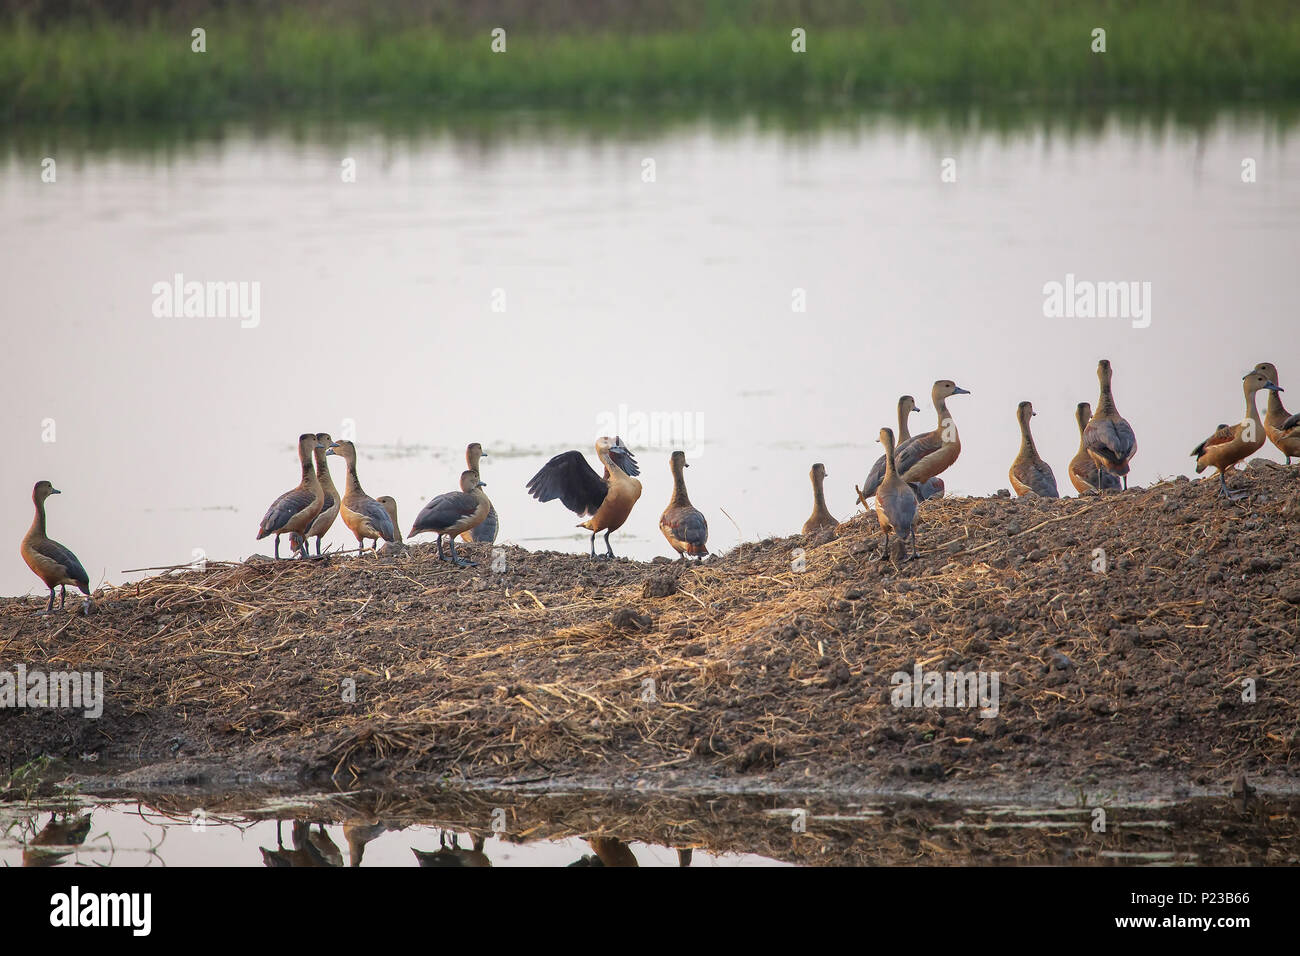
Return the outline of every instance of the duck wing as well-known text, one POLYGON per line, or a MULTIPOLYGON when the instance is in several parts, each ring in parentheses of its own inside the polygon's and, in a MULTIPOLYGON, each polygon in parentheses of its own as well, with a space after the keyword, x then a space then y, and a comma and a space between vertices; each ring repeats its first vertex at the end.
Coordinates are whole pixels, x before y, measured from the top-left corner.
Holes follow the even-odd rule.
POLYGON ((396 532, 390 516, 385 508, 376 499, 368 498, 358 504, 354 511, 359 514, 363 515, 387 542, 393 542, 396 538, 396 532))
MULTIPOLYGON (((559 498, 567 509, 581 516, 594 515, 608 494, 608 482, 595 472, 582 454, 575 450, 556 455, 525 485, 530 494, 539 501, 546 502, 559 498)), ((631 460, 631 465, 635 469, 635 462, 631 460)))
POLYGON ((453 526, 476 511, 479 501, 473 494, 457 491, 442 494, 429 501, 417 516, 411 530, 412 535, 422 531, 442 531, 453 526))
POLYGON ((610 458, 629 476, 634 477, 639 476, 639 467, 631 451, 621 445, 609 449, 610 458))
POLYGON ((278 531, 296 515, 311 505, 314 500, 314 495, 304 488, 298 487, 282 495, 274 501, 260 523, 257 537, 259 540, 278 531))
POLYGON ((1209 447, 1230 442, 1236 437, 1236 427, 1221 423, 1210 437, 1201 442, 1192 452, 1192 456, 1198 458, 1202 456, 1209 447))
POLYGON ((1094 418, 1085 426, 1084 441, 1088 448, 1110 461, 1119 464, 1133 457, 1136 451, 1136 439, 1132 427, 1123 419, 1104 419, 1094 418))
POLYGON ((34 545, 34 550, 63 567, 69 577, 76 581, 81 585, 88 588, 89 582, 88 575, 78 558, 68 549, 59 543, 49 539, 45 539, 34 545))
POLYGON ((940 434, 937 430, 912 437, 898 447, 895 454, 896 473, 901 477, 905 477, 912 467, 927 457, 941 450, 944 444, 940 434))

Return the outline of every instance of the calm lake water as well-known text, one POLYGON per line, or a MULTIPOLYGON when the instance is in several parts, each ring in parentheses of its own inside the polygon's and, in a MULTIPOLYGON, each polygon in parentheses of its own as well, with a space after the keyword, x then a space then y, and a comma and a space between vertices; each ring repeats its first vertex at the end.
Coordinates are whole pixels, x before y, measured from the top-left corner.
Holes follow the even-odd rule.
MULTIPOLYGON (((1066 489, 1065 467, 1077 446, 1074 403, 1096 399, 1096 359, 1113 360, 1117 402, 1140 438, 1132 482, 1191 472, 1190 449, 1219 423, 1241 417, 1240 376, 1265 358, 1278 364, 1283 384, 1300 385, 1300 355, 1286 345, 1296 322, 1300 158, 1288 121, 1263 111, 1184 122, 1131 114, 1007 123, 974 117, 878 115, 810 119, 562 120, 508 114, 463 124, 367 121, 257 125, 136 138, 28 130, 0 142, 0 259, 8 346, 0 355, 9 449, 0 481, 0 533, 14 545, 0 562, 0 594, 40 590, 17 554, 34 481, 47 477, 65 493, 50 503, 50 533, 79 554, 94 584, 127 580, 124 569, 270 553, 253 535, 267 504, 298 481, 293 442, 301 431, 354 432, 365 490, 397 497, 404 529, 428 497, 454 488, 468 441, 485 444, 484 477, 501 518, 501 540, 536 548, 586 550, 586 535, 561 505, 532 502, 523 484, 550 455, 617 430, 640 457, 645 493, 614 550, 638 558, 671 554, 656 525, 671 492, 668 453, 686 448, 691 496, 710 521, 712 549, 798 529, 811 510, 808 467, 825 461, 831 512, 847 518, 901 392, 919 398, 914 430, 934 427, 929 385, 950 377, 974 393, 950 404, 963 439, 962 458, 945 476, 951 494, 988 494, 1003 486, 1018 445, 1015 404, 1033 400, 1037 443, 1066 489), (254 328, 235 318, 157 317, 154 285, 185 281, 259 283, 261 310, 254 328), (1076 281, 1151 283, 1145 318, 1045 318, 1044 285, 1076 281), (41 182, 44 157, 55 160, 56 182, 41 182), (1245 159, 1254 160, 1255 183, 1242 182, 1245 159), (346 159, 355 160, 355 182, 342 181, 346 159)), ((339 522, 326 543, 352 542, 339 522)))
POLYGON ((545 793, 395 789, 382 792, 275 794, 174 794, 138 800, 104 799, 77 793, 60 800, 0 804, 0 866, 415 866, 420 865, 527 866, 606 865, 610 866, 937 865, 1294 865, 1300 861, 1295 797, 1209 798, 1120 802, 1105 794, 1076 793, 1074 801, 1058 804, 964 804, 908 798, 843 801, 808 795, 670 795, 630 792, 545 793))

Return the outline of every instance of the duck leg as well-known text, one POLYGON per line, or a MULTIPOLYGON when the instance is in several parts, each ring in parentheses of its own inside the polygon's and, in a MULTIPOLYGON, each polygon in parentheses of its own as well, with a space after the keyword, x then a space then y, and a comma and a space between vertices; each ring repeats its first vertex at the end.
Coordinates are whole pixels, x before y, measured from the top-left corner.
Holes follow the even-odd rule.
POLYGON ((440 532, 437 536, 437 542, 438 556, 440 561, 446 560, 442 546, 442 535, 440 532))
POLYGON ((884 531, 885 540, 879 560, 883 561, 887 559, 889 555, 889 531, 884 531))
POLYGON ((915 560, 919 559, 919 553, 917 549, 915 527, 914 525, 911 532, 912 552, 908 560, 915 560))
POLYGON ((464 568, 470 566, 476 566, 477 562, 472 561, 459 557, 456 552, 455 545, 455 535, 448 535, 450 544, 452 562, 458 567, 464 568))
POLYGON ((609 537, 612 529, 605 531, 604 539, 607 550, 606 559, 614 559, 615 557, 610 544, 609 537))
POLYGON ((1127 474, 1123 476, 1123 490, 1127 491, 1127 474))
POLYGON ((321 553, 321 535, 316 535, 316 556, 319 557, 321 553))
POLYGON ((1233 501, 1240 500, 1249 496, 1249 490, 1231 491, 1228 487, 1222 471, 1220 471, 1219 476, 1221 488, 1221 492, 1228 500, 1233 501))
POLYGON ((47 608, 45 612, 47 614, 51 614, 53 610, 55 591, 55 587, 50 587, 49 592, 49 600, 47 608))
POLYGON ((591 533, 590 544, 591 549, 590 556, 594 561, 597 557, 594 544, 594 541, 596 534, 595 530, 591 533))
POLYGON ((65 606, 66 596, 66 585, 60 585, 60 601, 59 606, 60 610, 63 610, 65 606))
POLYGON ((279 543, 280 535, 277 533, 274 540, 274 553, 275 559, 279 560, 279 543))

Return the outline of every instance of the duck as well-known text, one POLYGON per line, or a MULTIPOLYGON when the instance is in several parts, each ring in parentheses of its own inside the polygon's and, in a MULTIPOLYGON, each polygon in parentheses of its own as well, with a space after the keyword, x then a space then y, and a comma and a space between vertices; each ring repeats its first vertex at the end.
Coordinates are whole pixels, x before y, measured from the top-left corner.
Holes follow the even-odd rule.
MULTIPOLYGON (((327 450, 333 442, 330 434, 321 432, 316 434, 317 443, 314 454, 316 476, 322 486, 323 496, 321 510, 308 528, 305 538, 309 539, 316 538, 316 556, 320 557, 322 539, 332 526, 339 513, 341 500, 328 466, 327 450)), ((291 536, 291 543, 296 540, 296 536, 291 536)))
POLYGON ((32 495, 35 512, 33 521, 20 546, 21 556, 30 569, 38 576, 49 590, 49 602, 43 614, 53 613, 55 587, 60 589, 59 610, 65 609, 66 587, 70 585, 81 591, 85 597, 83 613, 90 614, 91 605, 88 573, 75 554, 61 544, 49 538, 46 533, 45 500, 52 495, 62 494, 47 480, 41 480, 34 485, 32 495))
MULTIPOLYGON (((931 394, 937 417, 937 429, 912 437, 896 447, 895 460, 898 476, 907 484, 924 488, 930 481, 951 466, 957 459, 961 451, 960 436, 946 404, 946 399, 955 395, 967 395, 971 393, 950 380, 939 380, 934 383, 931 394)), ((941 495, 944 486, 939 485, 938 490, 941 495)))
POLYGON ((1030 419, 1035 413, 1031 402, 1021 401, 1016 409, 1021 435, 1020 449, 1009 470, 1009 479, 1016 493, 1021 496, 1031 492, 1042 498, 1060 498, 1055 477, 1051 467, 1039 456, 1031 434, 1030 419))
POLYGON ((305 433, 298 438, 298 454, 301 470, 301 479, 298 486, 278 497, 272 504, 259 525, 257 540, 261 540, 270 535, 275 534, 275 558, 279 558, 279 539, 282 534, 288 534, 301 559, 307 557, 306 533, 323 507, 324 491, 313 464, 313 454, 321 444, 315 434, 305 433))
POLYGON ((458 834, 453 833, 450 845, 446 839, 446 832, 440 830, 439 836, 440 848, 436 851, 423 851, 413 847, 412 850, 420 867, 465 867, 484 868, 493 866, 484 851, 485 840, 483 836, 471 834, 471 850, 459 847, 458 834))
POLYGON ((444 493, 430 500, 419 513, 407 537, 426 532, 435 532, 437 536, 438 555, 440 560, 447 560, 459 567, 473 566, 477 563, 458 557, 455 548, 455 537, 463 532, 471 530, 485 519, 491 504, 482 489, 486 484, 473 470, 464 470, 460 476, 459 491, 444 493), (442 547, 442 535, 448 535, 451 552, 449 560, 444 554, 442 547))
POLYGON ((602 435, 595 443, 596 454, 604 466, 604 476, 598 475, 579 451, 573 450, 559 454, 550 459, 526 485, 530 494, 539 501, 546 502, 559 498, 566 508, 588 519, 577 525, 591 531, 591 559, 597 559, 594 542, 596 534, 603 531, 607 552, 599 559, 606 560, 615 558, 608 536, 623 526, 642 492, 642 485, 637 479, 639 468, 632 453, 618 436, 611 438, 602 435))
POLYGON ((1231 492, 1226 483, 1224 472, 1260 449, 1266 440, 1264 429, 1258 413, 1256 395, 1259 390, 1282 391, 1280 387, 1261 372, 1253 370, 1243 377, 1243 392, 1245 397, 1246 415, 1240 423, 1233 425, 1220 424, 1212 435, 1197 446, 1191 453, 1196 460, 1195 470, 1198 475, 1208 467, 1217 468, 1221 493, 1231 501, 1248 496, 1248 491, 1231 492))
POLYGON ((1085 427, 1083 439, 1084 445, 1095 467, 1094 487, 1100 487, 1103 479, 1099 475, 1104 470, 1121 478, 1123 490, 1127 490, 1127 478, 1130 468, 1130 463, 1137 450, 1135 434, 1131 426, 1117 411, 1112 394, 1112 368, 1109 360, 1103 359, 1098 362, 1097 372, 1100 388, 1098 407, 1085 427))
MULTIPOLYGON (((461 540, 467 542, 478 542, 495 543, 499 528, 499 519, 494 507, 489 500, 489 508, 487 516, 483 521, 472 529, 461 533, 461 540)), ((480 443, 474 442, 467 446, 466 453, 467 469, 481 476, 480 463, 481 457, 488 457, 488 453, 483 451, 480 443)))
POLYGON ((825 502, 824 489, 824 480, 827 475, 824 463, 814 463, 811 468, 809 474, 814 493, 814 503, 813 510, 810 516, 805 522, 801 530, 802 535, 811 535, 820 531, 837 527, 840 523, 830 513, 825 502))
POLYGON ((684 480, 684 469, 689 467, 684 451, 676 450, 670 455, 670 470, 673 477, 674 489, 672 497, 660 520, 659 527, 665 538, 684 562, 692 555, 699 561, 709 554, 707 547, 708 528, 705 516, 690 503, 684 480))
MULTIPOLYGON (((899 445, 906 443, 911 437, 909 427, 909 415, 920 410, 915 401, 914 397, 910 395, 903 395, 898 399, 897 410, 898 429, 896 439, 899 445)), ((859 493, 863 499, 869 498, 874 495, 875 491, 884 475, 886 456, 882 453, 873 465, 859 493)))
MULTIPOLYGON (((1277 391, 1270 390, 1268 395, 1264 423, 1265 432, 1268 438, 1286 457, 1286 463, 1290 466, 1292 457, 1300 456, 1300 414, 1290 415, 1283 405, 1277 391)), ((1264 374, 1273 384, 1280 384, 1276 367, 1272 363, 1264 362, 1257 365, 1254 370, 1264 374)))
POLYGON ((360 485, 357 472, 355 444, 347 439, 330 444, 326 454, 342 457, 347 464, 346 489, 341 499, 340 514, 345 524, 357 539, 360 552, 364 552, 366 539, 372 541, 372 551, 377 551, 379 538, 391 543, 396 540, 397 530, 383 505, 366 494, 360 485))
POLYGON ((1081 401, 1076 407, 1075 417, 1080 436, 1080 442, 1078 450, 1068 466, 1067 472, 1071 482, 1080 495, 1097 493, 1099 489, 1096 483, 1100 479, 1100 490, 1121 490, 1122 484, 1118 477, 1106 470, 1098 470, 1087 450, 1085 436, 1086 427, 1092 416, 1091 403, 1081 401))
POLYGON ((919 501, 914 492, 898 473, 894 436, 891 429, 882 428, 878 439, 885 448, 886 458, 886 471, 875 494, 877 519, 885 535, 885 542, 881 557, 883 561, 889 554, 889 536, 892 532, 905 542, 910 534, 913 544, 912 559, 917 556, 915 544, 915 517, 919 501))
POLYGON ((403 542, 398 519, 396 502, 393 497, 385 495, 375 499, 384 509, 388 515, 394 531, 394 539, 386 544, 386 548, 400 548, 403 542))

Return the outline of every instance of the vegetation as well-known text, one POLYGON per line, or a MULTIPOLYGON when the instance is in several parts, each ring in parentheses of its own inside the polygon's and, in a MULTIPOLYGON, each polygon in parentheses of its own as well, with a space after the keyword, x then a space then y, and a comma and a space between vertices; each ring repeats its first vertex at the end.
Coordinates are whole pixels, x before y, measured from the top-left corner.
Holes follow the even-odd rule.
POLYGON ((188 3, 164 17, 112 2, 75 19, 46 13, 41 3, 0 18, 0 106, 6 119, 143 119, 232 115, 285 107, 364 108, 399 106, 450 108, 679 104, 838 104, 912 102, 1164 102, 1292 98, 1300 94, 1300 6, 1285 0, 1157 0, 1139 5, 979 0, 954 6, 925 0, 898 0, 891 4, 827 3, 803 14, 794 3, 743 4, 734 0, 684 5, 665 0, 612 6, 571 3, 451 5, 436 17, 400 3, 301 2, 276 6, 232 3, 210 12, 188 3), (506 30, 506 53, 492 52, 490 31, 494 22, 506 30), (191 52, 191 29, 206 30, 206 53, 191 52), (792 29, 807 30, 807 53, 792 52, 792 29), (1106 29, 1106 52, 1093 53, 1093 29, 1106 29))

